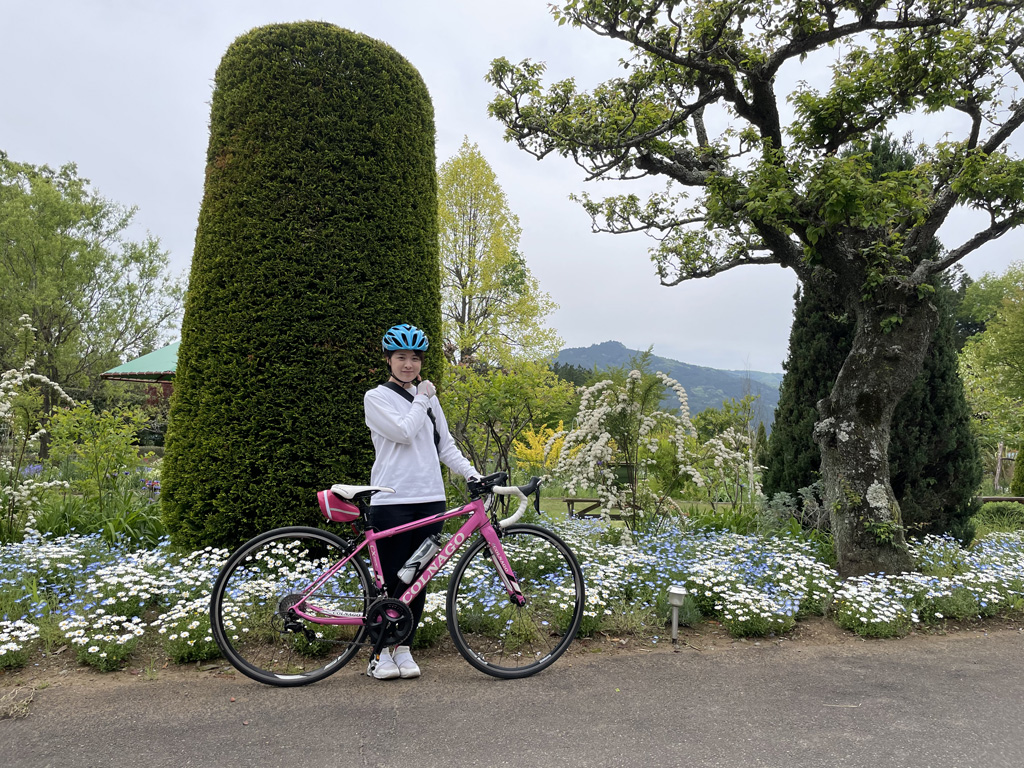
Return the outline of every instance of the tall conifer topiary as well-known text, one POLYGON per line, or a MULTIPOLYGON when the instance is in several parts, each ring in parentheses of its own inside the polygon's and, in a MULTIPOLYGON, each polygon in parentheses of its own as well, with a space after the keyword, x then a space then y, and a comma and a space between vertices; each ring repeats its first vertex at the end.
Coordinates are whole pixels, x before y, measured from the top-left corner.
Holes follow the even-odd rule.
MULTIPOLYGON (((387 327, 398 322, 412 322, 438 340, 441 330, 433 112, 429 95, 417 71, 388 45, 326 23, 305 22, 260 27, 238 38, 227 51, 215 76, 205 187, 184 317, 164 469, 164 509, 173 538, 178 545, 232 545, 274 525, 322 523, 313 493, 333 482, 367 483, 373 454, 362 411, 362 393, 384 379, 380 340, 387 327)), ((423 373, 436 379, 441 373, 440 349, 430 348, 423 373)))

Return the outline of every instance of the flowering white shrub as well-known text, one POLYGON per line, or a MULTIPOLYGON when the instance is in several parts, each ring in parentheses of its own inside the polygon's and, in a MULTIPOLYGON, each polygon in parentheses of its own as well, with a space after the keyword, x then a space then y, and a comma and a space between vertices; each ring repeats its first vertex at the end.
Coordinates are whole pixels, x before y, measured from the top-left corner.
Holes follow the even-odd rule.
POLYGON ((799 602, 785 595, 779 596, 741 584, 736 584, 723 596, 719 616, 722 624, 733 637, 758 636, 765 636, 775 633, 780 634, 794 627, 799 602))
POLYGON ((686 460, 690 475, 700 475, 700 480, 697 485, 705 499, 710 502, 725 501, 734 503, 753 500, 761 494, 761 487, 757 472, 763 469, 753 464, 753 446, 751 436, 743 430, 731 426, 701 444, 695 437, 681 447, 679 462, 686 460))
POLYGON ((677 498, 738 503, 754 500, 760 493, 749 427, 753 397, 727 402, 710 422, 714 435, 702 441, 693 422, 705 419, 707 411, 690 420, 686 390, 676 381, 662 373, 646 373, 647 357, 642 357, 640 367, 621 377, 605 380, 580 390, 580 405, 572 430, 555 432, 547 440, 545 459, 558 448, 554 474, 563 482, 567 495, 596 495, 606 518, 612 509, 619 509, 630 532, 655 531, 678 510, 677 498), (660 409, 661 397, 666 390, 673 392, 679 407, 673 413, 660 409))
POLYGON ((129 658, 143 635, 146 626, 139 617, 107 614, 103 609, 99 609, 90 616, 73 616, 60 622, 59 626, 69 643, 75 646, 79 661, 93 666, 102 671, 109 671, 119 668, 123 662, 129 658))
POLYGON ((3 372, 0 376, 0 542, 20 538, 21 529, 32 530, 35 515, 41 502, 48 491, 54 488, 67 488, 67 482, 50 480, 34 471, 42 467, 28 463, 29 456, 38 448, 38 441, 45 431, 42 427, 42 389, 50 389, 54 402, 74 405, 74 401, 65 393, 61 387, 44 376, 31 372, 36 363, 29 352, 35 330, 26 314, 18 318, 22 329, 21 335, 26 357, 21 367, 3 372))
POLYGON ((162 614, 151 624, 162 637, 164 650, 171 659, 178 663, 201 661, 218 657, 220 652, 212 635, 209 612, 211 596, 207 593, 197 598, 183 598, 173 605, 170 610, 162 614))
POLYGON ((22 619, 12 621, 6 620, 0 621, 0 669, 15 667, 19 667, 25 664, 34 643, 40 637, 40 631, 38 626, 22 619))
POLYGON ((689 417, 687 394, 679 383, 660 372, 651 376, 639 370, 631 370, 622 384, 609 379, 580 390, 581 398, 574 428, 566 432, 556 432, 548 440, 547 451, 561 443, 555 472, 563 479, 567 493, 573 495, 588 489, 600 499, 605 516, 614 508, 625 510, 627 525, 633 530, 644 527, 643 518, 661 511, 669 501, 674 482, 661 482, 656 490, 652 485, 652 470, 658 462, 657 455, 663 444, 673 445, 677 463, 672 474, 677 478, 685 475, 698 484, 703 482, 701 475, 686 460, 686 439, 696 434, 689 417), (675 393, 679 403, 679 413, 669 413, 658 408, 662 392, 667 387, 675 393), (629 476, 626 483, 616 476, 616 466, 624 466, 629 476))
POLYGON ((848 580, 837 590, 833 607, 833 618, 840 626, 864 636, 879 637, 892 637, 906 634, 919 620, 917 613, 911 607, 914 601, 914 592, 905 588, 904 579, 897 575, 869 575, 848 580))

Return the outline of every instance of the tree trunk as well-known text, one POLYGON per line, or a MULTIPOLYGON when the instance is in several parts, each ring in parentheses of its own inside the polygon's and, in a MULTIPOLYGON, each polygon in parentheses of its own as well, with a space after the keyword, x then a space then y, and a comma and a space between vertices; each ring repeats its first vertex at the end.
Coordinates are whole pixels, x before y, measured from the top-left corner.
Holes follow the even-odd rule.
MULTIPOLYGON (((42 387, 43 403, 43 416, 42 421, 43 425, 48 427, 50 418, 55 408, 52 391, 49 386, 42 387)), ((44 431, 39 438, 39 459, 46 461, 49 457, 49 448, 51 439, 48 431, 44 431)), ((56 381, 56 379, 51 377, 50 381, 56 381)))
POLYGON ((893 410, 922 368, 925 351, 938 322, 938 312, 928 301, 895 293, 881 302, 876 294, 871 307, 860 301, 854 308, 857 320, 853 345, 829 396, 817 403, 821 419, 815 427, 815 438, 821 450, 825 501, 830 517, 840 577, 847 577, 879 572, 896 573, 913 570, 913 561, 906 543, 899 506, 891 486, 888 454, 893 410), (883 332, 883 321, 898 316, 903 321, 883 332))

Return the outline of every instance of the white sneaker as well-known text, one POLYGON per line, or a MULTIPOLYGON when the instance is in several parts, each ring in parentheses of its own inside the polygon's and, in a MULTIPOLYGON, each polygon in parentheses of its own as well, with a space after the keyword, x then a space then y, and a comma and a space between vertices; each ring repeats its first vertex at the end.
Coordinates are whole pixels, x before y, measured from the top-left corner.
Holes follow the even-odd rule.
POLYGON ((399 668, 392 657, 389 649, 386 646, 381 652, 379 658, 371 658, 367 668, 367 675, 379 680, 396 679, 400 677, 401 673, 399 668))
POLYGON ((401 678, 406 679, 419 677, 421 673, 420 669, 412 657, 409 646, 396 646, 393 658, 393 663, 397 665, 401 678))

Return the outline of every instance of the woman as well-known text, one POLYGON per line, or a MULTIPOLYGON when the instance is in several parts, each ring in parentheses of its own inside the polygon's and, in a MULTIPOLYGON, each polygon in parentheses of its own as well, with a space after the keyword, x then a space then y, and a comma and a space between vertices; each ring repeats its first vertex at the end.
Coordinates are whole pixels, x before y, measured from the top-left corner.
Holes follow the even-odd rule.
MULTIPOLYGON (((419 379, 424 352, 428 347, 427 335, 414 326, 403 324, 390 328, 383 338, 382 345, 390 375, 387 383, 368 391, 364 397, 365 421, 371 432, 376 455, 371 474, 371 484, 395 489, 395 494, 376 494, 371 501, 371 523, 376 530, 387 529, 445 511, 445 491, 439 461, 443 462, 455 473, 469 479, 478 478, 478 473, 458 449, 450 433, 433 384, 419 379)), ((443 522, 378 541, 378 549, 388 594, 397 597, 405 587, 397 573, 428 535, 441 533, 443 522)), ((413 614, 413 633, 405 645, 383 649, 379 657, 371 659, 366 673, 377 679, 412 678, 420 676, 420 669, 411 656, 410 646, 424 609, 426 595, 422 592, 409 604, 413 614)))

